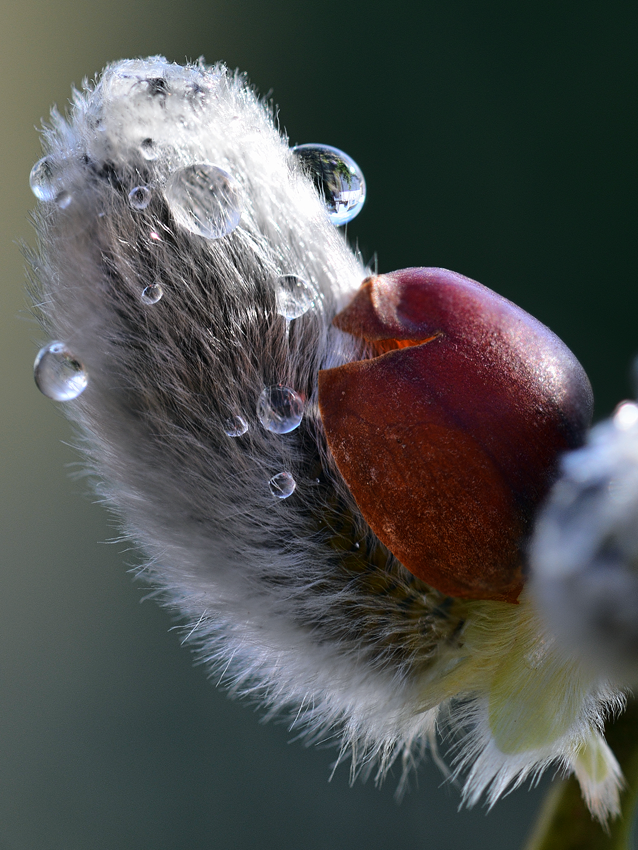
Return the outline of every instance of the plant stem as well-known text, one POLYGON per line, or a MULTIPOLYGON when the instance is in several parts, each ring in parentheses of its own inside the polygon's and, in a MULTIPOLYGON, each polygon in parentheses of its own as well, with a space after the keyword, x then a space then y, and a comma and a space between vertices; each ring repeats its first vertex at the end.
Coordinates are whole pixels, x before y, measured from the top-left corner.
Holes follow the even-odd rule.
POLYGON ((534 829, 524 850, 631 850, 630 843, 638 800, 638 701, 631 700, 626 711, 606 728, 606 737, 619 762, 625 777, 626 785, 621 795, 621 815, 609 824, 608 832, 596 821, 592 819, 582 798, 577 780, 573 776, 551 787, 540 810, 534 829))

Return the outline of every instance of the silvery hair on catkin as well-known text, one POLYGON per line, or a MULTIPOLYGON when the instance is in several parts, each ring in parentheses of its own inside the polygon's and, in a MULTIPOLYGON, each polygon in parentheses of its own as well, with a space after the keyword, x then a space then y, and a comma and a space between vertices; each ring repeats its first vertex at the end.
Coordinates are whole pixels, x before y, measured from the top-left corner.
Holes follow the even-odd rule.
MULTIPOLYGON (((361 357, 360 342, 332 327, 330 323, 368 273, 326 214, 325 199, 274 124, 272 112, 243 81, 223 66, 177 66, 155 57, 113 64, 75 96, 68 119, 55 112, 44 134, 45 157, 32 171, 32 187, 42 202, 35 215, 40 244, 32 260, 36 310, 59 355, 86 377, 86 390, 64 408, 78 427, 88 462, 99 478, 99 492, 120 517, 126 533, 140 545, 146 559, 139 573, 183 619, 198 653, 235 693, 254 694, 274 712, 290 711, 314 738, 342 729, 343 748, 353 751, 354 771, 379 763, 381 775, 398 754, 408 767, 434 729, 436 710, 413 710, 417 671, 427 665, 439 640, 458 626, 442 606, 444 597, 409 574, 370 532, 328 454, 317 408, 317 371, 361 357), (305 313, 281 311, 281 280, 312 297, 305 313), (203 182, 220 190, 217 211, 185 209, 182 200, 195 204, 203 182), (289 421, 304 410, 299 427, 288 430, 289 421)), ((47 382, 46 359, 41 361, 40 387, 47 382)))

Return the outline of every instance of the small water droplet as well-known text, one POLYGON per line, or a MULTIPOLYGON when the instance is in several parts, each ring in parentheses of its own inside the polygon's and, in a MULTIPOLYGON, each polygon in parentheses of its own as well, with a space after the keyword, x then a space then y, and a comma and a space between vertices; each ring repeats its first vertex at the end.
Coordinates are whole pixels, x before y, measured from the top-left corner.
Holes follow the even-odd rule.
POLYGON ((222 238, 232 232, 237 226, 241 217, 241 191, 238 183, 232 176, 218 166, 203 163, 182 168, 173 173, 167 182, 165 189, 165 195, 172 214, 178 224, 194 234, 210 239, 222 238))
POLYGON ((148 206, 150 202, 152 194, 149 188, 145 186, 136 186, 129 192, 128 197, 130 205, 133 209, 142 210, 148 206))
POLYGON ((140 151, 143 157, 148 161, 153 161, 158 158, 159 152, 156 144, 152 138, 145 138, 140 144, 140 151))
POLYGON ((279 499, 286 499, 293 493, 296 487, 296 483, 294 478, 290 472, 282 472, 272 477, 269 481, 269 486, 271 494, 279 499))
POLYGON ((158 282, 146 286, 141 295, 141 301, 146 305, 152 305, 157 303, 163 296, 163 288, 158 282))
POLYGON ((39 200, 47 202, 55 200, 59 191, 59 187, 55 178, 55 173, 52 157, 43 157, 32 167, 29 177, 29 184, 33 193, 39 200))
POLYGON ((274 433, 283 434, 290 432, 298 427, 303 417, 304 403, 300 395, 289 387, 278 385, 265 388, 260 395, 257 407, 257 415, 263 427, 274 433))
POLYGON ((68 191, 63 190, 57 194, 55 198, 55 202, 59 208, 64 209, 68 208, 72 201, 72 196, 68 191))
POLYGON ((352 158, 337 148, 328 145, 316 144, 304 144, 292 148, 293 153, 299 158, 304 168, 312 179, 318 191, 323 198, 330 221, 336 225, 342 225, 352 220, 362 209, 366 196, 366 186, 362 171, 352 158))
POLYGON ((154 241, 157 242, 161 242, 162 240, 160 235, 157 231, 153 230, 149 232, 149 238, 154 241))
POLYGON ((625 401, 618 405, 613 415, 613 421, 616 427, 620 430, 630 430, 638 421, 638 405, 632 402, 625 401))
POLYGON ((357 550, 361 549, 360 548, 360 544, 359 542, 355 542, 354 544, 354 548, 357 550))
POLYGON ((248 424, 245 418, 240 415, 235 415, 228 418, 224 422, 224 431, 227 436, 235 438, 244 435, 248 430, 248 424))
POLYGON ((278 313, 288 320, 292 320, 300 317, 312 307, 316 294, 314 288, 306 281, 296 275, 283 275, 278 278, 275 285, 276 299, 278 313))
POLYGON ((80 395, 86 387, 88 382, 88 376, 83 366, 62 341, 52 341, 39 351, 34 364, 34 379, 39 390, 48 398, 58 401, 65 401, 74 399, 80 395))

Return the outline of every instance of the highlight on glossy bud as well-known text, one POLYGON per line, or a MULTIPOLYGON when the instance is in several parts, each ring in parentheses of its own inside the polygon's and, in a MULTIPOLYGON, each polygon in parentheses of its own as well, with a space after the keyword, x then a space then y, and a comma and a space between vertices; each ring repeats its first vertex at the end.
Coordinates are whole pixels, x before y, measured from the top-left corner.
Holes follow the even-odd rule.
POLYGON ((592 395, 588 379, 574 355, 549 329, 512 303, 473 280, 443 269, 411 268, 367 279, 349 306, 334 319, 338 328, 369 342, 372 356, 324 371, 319 375, 319 405, 328 443, 340 471, 370 527, 407 569, 438 590, 456 597, 516 602, 523 585, 525 568, 523 548, 529 534, 534 512, 554 478, 558 454, 581 443, 592 414, 592 395))

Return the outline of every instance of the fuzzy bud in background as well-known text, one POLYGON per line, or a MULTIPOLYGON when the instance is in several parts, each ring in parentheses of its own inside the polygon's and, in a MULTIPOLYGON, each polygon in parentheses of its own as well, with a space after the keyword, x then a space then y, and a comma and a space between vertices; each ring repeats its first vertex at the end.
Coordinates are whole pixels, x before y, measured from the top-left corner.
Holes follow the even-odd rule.
POLYGON ((620 691, 558 646, 524 586, 526 544, 534 509, 553 480, 558 453, 581 442, 592 402, 587 378, 573 356, 547 329, 486 287, 442 269, 410 270, 390 276, 385 305, 371 322, 383 324, 381 338, 343 322, 343 312, 368 274, 337 228, 359 212, 367 187, 354 160, 328 144, 290 147, 245 81, 222 66, 175 66, 158 57, 109 65, 97 83, 76 94, 68 120, 55 113, 45 133, 45 155, 31 172, 39 245, 33 258, 35 307, 50 338, 36 359, 35 380, 45 395, 62 403, 82 435, 87 461, 99 478, 98 489, 148 559, 138 572, 187 623, 188 638, 211 671, 219 671, 232 693, 258 696, 272 713, 289 713, 311 740, 341 736, 340 760, 352 755, 352 776, 374 772, 379 780, 399 758, 404 778, 439 733, 453 735, 452 773, 463 778, 462 800, 473 805, 484 793, 491 805, 505 792, 553 763, 578 776, 591 811, 603 821, 618 809, 619 768, 600 731, 606 716, 624 703, 620 691), (366 400, 365 447, 342 415, 356 418, 366 400), (496 556, 501 585, 487 587, 496 556), (410 507, 405 509, 402 479, 410 480, 410 507), (508 551, 491 540, 503 529, 508 551), (438 567, 430 571, 428 551, 435 551, 438 567))
POLYGON ((531 551, 533 571, 532 589, 552 628, 568 648, 599 670, 627 684, 638 685, 638 404, 624 401, 611 419, 599 424, 592 430, 586 446, 565 456, 562 465, 562 474, 538 523, 531 551))

